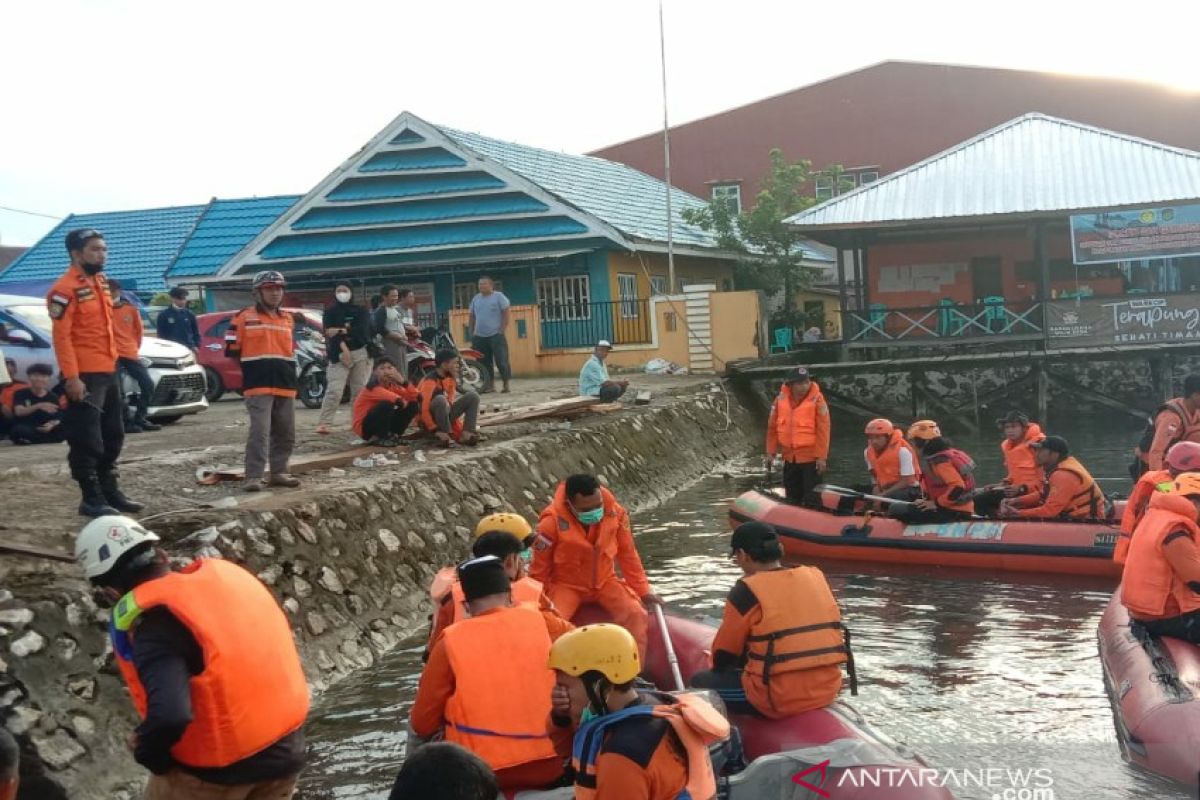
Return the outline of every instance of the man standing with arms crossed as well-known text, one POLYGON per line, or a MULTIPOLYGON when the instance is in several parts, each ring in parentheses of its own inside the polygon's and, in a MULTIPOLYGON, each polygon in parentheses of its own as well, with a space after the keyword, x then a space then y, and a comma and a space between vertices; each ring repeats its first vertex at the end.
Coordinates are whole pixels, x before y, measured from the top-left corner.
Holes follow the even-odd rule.
POLYGON ((117 346, 113 328, 113 308, 107 280, 103 273, 108 251, 102 233, 94 229, 77 229, 68 233, 65 244, 72 263, 46 296, 55 351, 69 404, 64 414, 70 472, 81 488, 80 515, 92 517, 142 510, 143 504, 128 499, 119 489, 116 465, 124 442, 123 401, 117 370, 117 346))
POLYGON ((510 300, 501 292, 495 291, 491 277, 483 276, 478 279, 478 292, 470 303, 470 328, 472 332, 472 343, 482 354, 482 361, 488 368, 489 372, 487 385, 482 389, 483 393, 494 391, 495 376, 498 370, 502 381, 502 393, 509 393, 511 374, 507 342, 505 334, 510 318, 510 300))
POLYGON ((282 310, 285 282, 283 275, 276 271, 261 271, 254 275, 252 286, 255 304, 236 315, 226 334, 226 354, 240 362, 243 374, 243 391, 250 418, 250 427, 245 456, 244 491, 259 492, 264 488, 264 472, 269 459, 271 471, 269 485, 293 488, 299 486, 299 481, 288 473, 288 464, 295 442, 295 421, 294 404, 298 384, 294 356, 293 317, 282 310))

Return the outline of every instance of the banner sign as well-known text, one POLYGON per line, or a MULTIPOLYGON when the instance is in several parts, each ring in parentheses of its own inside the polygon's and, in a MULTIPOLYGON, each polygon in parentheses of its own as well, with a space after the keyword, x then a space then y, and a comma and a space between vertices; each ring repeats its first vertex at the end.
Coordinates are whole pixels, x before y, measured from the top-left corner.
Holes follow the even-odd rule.
POLYGON ((1077 301, 1052 302, 1048 304, 1048 345, 1053 348, 1152 344, 1200 340, 1200 295, 1167 295, 1117 298, 1100 298, 1077 301))
POLYGON ((1160 208, 1071 215, 1071 229, 1074 264, 1090 264, 1131 260, 1200 255, 1200 203, 1160 208))

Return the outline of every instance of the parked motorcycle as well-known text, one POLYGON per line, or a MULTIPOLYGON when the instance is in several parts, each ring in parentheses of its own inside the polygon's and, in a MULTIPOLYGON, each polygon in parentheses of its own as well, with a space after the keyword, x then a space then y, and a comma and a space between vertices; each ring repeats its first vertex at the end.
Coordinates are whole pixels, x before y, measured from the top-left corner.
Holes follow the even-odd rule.
POLYGON ((415 383, 420 377, 430 373, 436 368, 435 355, 438 350, 451 349, 459 352, 461 368, 459 383, 460 387, 478 392, 492 381, 491 369, 482 362, 482 353, 472 348, 459 348, 452 335, 445 328, 427 327, 422 330, 419 339, 412 338, 408 339, 407 369, 410 380, 415 383))
POLYGON ((295 354, 298 378, 298 397, 306 408, 316 409, 321 407, 327 386, 327 378, 326 374, 327 360, 324 338, 314 332, 302 329, 297 338, 295 346, 295 354))

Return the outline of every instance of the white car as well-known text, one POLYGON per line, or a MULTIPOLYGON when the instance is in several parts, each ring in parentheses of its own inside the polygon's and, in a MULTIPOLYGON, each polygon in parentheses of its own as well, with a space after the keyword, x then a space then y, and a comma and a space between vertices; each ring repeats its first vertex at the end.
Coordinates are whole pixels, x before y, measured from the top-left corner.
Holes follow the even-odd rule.
MULTIPOLYGON (((174 422, 184 415, 193 414, 206 409, 204 370, 196 362, 192 352, 180 344, 150 336, 144 336, 139 353, 141 362, 147 366, 155 387, 146 416, 157 422, 174 422)), ((52 341, 51 321, 44 298, 0 294, 0 322, 4 325, 6 334, 0 341, 4 356, 15 361, 17 369, 12 378, 24 380, 27 368, 33 363, 46 363, 57 367, 52 341)), ((138 393, 137 383, 126 377, 123 388, 127 397, 138 393)))

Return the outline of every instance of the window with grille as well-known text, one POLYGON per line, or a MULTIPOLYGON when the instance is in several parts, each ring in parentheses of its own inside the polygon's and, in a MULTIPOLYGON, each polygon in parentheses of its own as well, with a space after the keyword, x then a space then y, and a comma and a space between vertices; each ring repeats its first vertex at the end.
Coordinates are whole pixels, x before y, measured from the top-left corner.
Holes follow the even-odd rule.
POLYGON ((661 296, 667 294, 667 278, 664 276, 650 276, 651 292, 652 296, 661 296))
POLYGON ((633 319, 639 316, 637 299, 637 279, 635 274, 618 273, 618 296, 621 303, 621 316, 625 319, 633 319))
POLYGON ((875 182, 879 179, 879 171, 862 171, 858 177, 860 186, 875 182))
POLYGON ((591 319, 590 300, 590 283, 588 275, 577 275, 545 278, 538 278, 537 283, 537 295, 543 321, 576 320, 591 319))
POLYGON ((713 201, 724 204, 731 214, 737 214, 741 212, 740 184, 718 184, 711 187, 711 197, 713 201))

